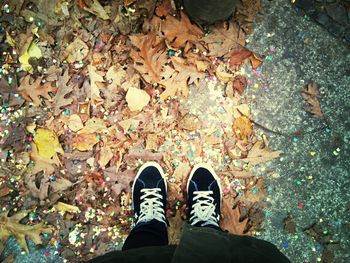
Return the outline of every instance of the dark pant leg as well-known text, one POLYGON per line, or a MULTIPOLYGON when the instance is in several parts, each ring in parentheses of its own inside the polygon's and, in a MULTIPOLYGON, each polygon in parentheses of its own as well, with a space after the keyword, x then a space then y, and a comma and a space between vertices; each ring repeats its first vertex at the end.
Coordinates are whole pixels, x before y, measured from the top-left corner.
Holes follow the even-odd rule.
POLYGON ((168 239, 167 226, 163 223, 156 220, 152 220, 149 222, 144 223, 140 223, 135 227, 133 228, 126 240, 123 246, 122 251, 137 248, 151 246, 161 246, 168 245, 168 239))

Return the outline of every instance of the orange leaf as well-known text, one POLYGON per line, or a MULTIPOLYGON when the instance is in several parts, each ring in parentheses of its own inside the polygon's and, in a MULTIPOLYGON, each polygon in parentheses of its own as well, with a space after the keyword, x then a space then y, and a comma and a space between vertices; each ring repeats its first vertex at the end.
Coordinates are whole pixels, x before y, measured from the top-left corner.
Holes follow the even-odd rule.
POLYGON ((252 54, 249 58, 252 65, 252 68, 255 69, 259 67, 262 63, 262 59, 258 57, 255 53, 252 53, 252 54))
POLYGON ((234 132, 238 139, 245 141, 249 141, 248 140, 251 135, 253 131, 253 126, 250 120, 246 116, 242 116, 234 120, 233 127, 234 132))
POLYGON ((96 136, 96 133, 80 133, 82 134, 78 134, 73 138, 72 145, 72 146, 80 151, 88 151, 92 150, 94 145, 99 142, 99 140, 96 136))

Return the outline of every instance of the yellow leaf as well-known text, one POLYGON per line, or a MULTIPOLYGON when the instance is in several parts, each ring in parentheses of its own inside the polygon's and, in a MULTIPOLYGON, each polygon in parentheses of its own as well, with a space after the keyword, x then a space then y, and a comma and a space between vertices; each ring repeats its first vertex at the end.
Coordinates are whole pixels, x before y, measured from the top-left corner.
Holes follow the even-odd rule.
POLYGON ((33 57, 38 59, 42 57, 42 53, 39 47, 37 46, 36 41, 32 41, 27 51, 22 54, 19 58, 19 62, 21 63, 21 68, 25 71, 26 71, 30 72, 32 69, 32 67, 28 60, 32 57, 33 57))
POLYGON ((14 40, 8 32, 6 32, 6 41, 4 42, 8 43, 11 47, 15 47, 16 45, 15 46, 15 41, 14 40))
POLYGON ((70 212, 74 211, 75 212, 80 212, 80 209, 76 206, 71 205, 61 202, 56 202, 58 203, 54 205, 54 207, 55 209, 61 211, 70 212))
POLYGON ((39 153, 41 157, 49 159, 53 157, 56 153, 60 153, 63 154, 64 152, 58 140, 58 139, 57 135, 53 132, 45 129, 40 128, 36 130, 38 131, 34 137, 34 141, 38 149, 39 153))

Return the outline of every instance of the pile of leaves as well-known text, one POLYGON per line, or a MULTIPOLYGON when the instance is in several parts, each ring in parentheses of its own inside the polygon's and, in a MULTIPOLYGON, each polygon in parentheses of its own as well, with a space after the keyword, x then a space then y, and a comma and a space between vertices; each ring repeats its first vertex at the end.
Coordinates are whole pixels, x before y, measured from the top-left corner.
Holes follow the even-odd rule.
POLYGON ((271 152, 267 139, 254 133, 250 109, 243 96, 248 81, 240 67, 247 63, 257 69, 263 60, 255 53, 245 48, 245 25, 243 17, 253 17, 258 12, 257 5, 242 1, 244 8, 240 12, 241 18, 223 22, 206 29, 191 23, 185 12, 175 9, 170 1, 111 1, 86 0, 70 1, 19 0, 8 3, 3 11, 2 22, 4 29, 1 40, 3 52, 0 88, 2 105, 1 138, 0 204, 3 212, 0 216, 1 243, 13 234, 27 252, 25 235, 39 245, 45 238, 37 235, 38 231, 52 233, 49 243, 57 249, 57 253, 70 261, 91 258, 110 250, 127 235, 133 222, 130 195, 130 186, 140 165, 144 162, 154 160, 162 165, 169 177, 169 214, 172 227, 170 231, 172 243, 178 242, 178 233, 174 230, 185 218, 184 186, 192 164, 205 161, 212 163, 221 177, 225 195, 223 203, 222 228, 236 234, 251 234, 262 227, 262 210, 265 188, 263 179, 252 177, 250 170, 253 166, 274 159, 280 155, 281 151, 271 152), (226 93, 222 108, 226 112, 216 120, 217 126, 204 125, 206 116, 195 115, 185 105, 191 89, 210 85, 216 85, 226 93), (27 224, 18 222, 25 217, 27 224), (12 218, 16 219, 10 224, 6 224, 12 218), (47 222, 48 227, 39 222, 47 222))

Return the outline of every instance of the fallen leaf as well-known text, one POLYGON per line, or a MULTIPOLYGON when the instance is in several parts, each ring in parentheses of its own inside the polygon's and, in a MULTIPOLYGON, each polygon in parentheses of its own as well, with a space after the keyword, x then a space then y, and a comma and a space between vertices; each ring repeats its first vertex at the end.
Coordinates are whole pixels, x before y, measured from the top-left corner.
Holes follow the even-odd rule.
POLYGON ((92 65, 87 65, 90 79, 90 87, 91 85, 90 92, 90 98, 93 103, 98 103, 102 102, 102 99, 100 95, 100 88, 104 80, 102 76, 96 72, 96 67, 92 65))
POLYGON ((233 52, 230 57, 229 61, 229 65, 231 66, 238 65, 242 64, 245 59, 249 58, 252 54, 253 53, 249 50, 245 48, 242 49, 234 52, 233 52))
POLYGON ((233 74, 231 73, 226 72, 226 71, 222 65, 220 64, 216 69, 215 74, 217 78, 225 83, 226 83, 232 79, 233 78, 233 74))
POLYGON ((182 219, 181 214, 179 210, 177 210, 175 216, 168 219, 169 220, 168 237, 169 241, 169 245, 174 245, 179 244, 179 243, 181 236, 182 227, 184 223, 184 222, 182 219))
POLYGON ((266 193, 264 181, 262 178, 258 178, 255 183, 251 184, 249 184, 249 186, 244 194, 244 200, 247 201, 254 203, 263 201, 266 196, 266 193))
POLYGON ((100 4, 98 0, 92 0, 89 2, 91 3, 88 8, 85 4, 83 7, 84 10, 89 12, 104 20, 106 20, 110 19, 110 18, 103 6, 100 4), (92 3, 90 2, 92 1, 92 3))
POLYGON ((232 205, 232 199, 230 198, 223 198, 222 205, 221 214, 222 212, 222 217, 220 221, 220 226, 223 230, 227 230, 228 231, 232 234, 239 235, 243 235, 246 227, 247 226, 248 218, 243 219, 245 220, 240 221, 240 213, 239 208, 237 205, 233 210, 232 205))
POLYGON ((86 121, 85 124, 84 128, 79 131, 78 130, 78 134, 85 133, 102 133, 107 131, 107 129, 106 124, 104 120, 99 118, 93 117, 86 121))
POLYGON ((262 59, 259 57, 258 57, 253 51, 252 54, 249 58, 252 65, 253 70, 254 69, 257 69, 262 63, 262 59))
POLYGON ((148 93, 143 90, 132 87, 130 87, 126 95, 126 100, 131 111, 140 111, 148 104, 150 100, 150 95, 149 97, 148 93))
POLYGON ((99 154, 98 163, 101 167, 105 167, 113 157, 113 153, 110 147, 108 146, 103 146, 100 151, 99 154))
POLYGON ((32 58, 36 58, 38 59, 42 57, 42 53, 40 49, 37 45, 37 41, 35 41, 33 40, 29 46, 27 51, 22 54, 18 59, 21 64, 21 69, 25 71, 32 72, 33 69, 31 64, 29 63, 29 59, 32 58))
POLYGON ((130 53, 130 57, 134 60, 134 67, 142 76, 147 82, 152 84, 161 81, 161 75, 164 63, 167 61, 165 49, 165 45, 164 44, 159 37, 153 34, 146 35, 140 36, 133 35, 129 37, 133 45, 139 49, 139 51, 132 49, 130 53))
POLYGON ((75 114, 71 114, 73 115, 70 115, 69 120, 67 126, 68 124, 69 129, 73 131, 74 132, 76 132, 82 129, 83 127, 84 129, 84 126, 81 119, 79 115, 75 114))
POLYGON ((146 150, 158 150, 159 145, 158 144, 158 138, 157 134, 149 134, 147 135, 146 144, 146 150))
POLYGON ((179 120, 178 126, 180 129, 184 129, 190 131, 195 131, 201 128, 202 124, 198 117, 195 115, 187 113, 180 121, 179 120))
POLYGON ((127 76, 126 69, 125 71, 121 65, 112 65, 108 70, 106 74, 106 79, 112 83, 114 87, 115 86, 119 86, 122 84, 123 80, 125 80, 127 76))
POLYGON ((243 115, 247 117, 251 116, 250 115, 250 109, 248 104, 239 104, 241 105, 233 106, 233 117, 236 119, 243 115))
POLYGON ((233 50, 240 48, 245 45, 245 35, 238 25, 232 22, 228 23, 225 22, 217 25, 210 34, 200 39, 208 46, 208 51, 207 55, 213 57, 220 57, 224 56, 228 54, 233 50))
POLYGON ((245 116, 241 116, 233 121, 233 131, 234 131, 236 136, 239 140, 248 141, 249 138, 253 132, 253 126, 250 120, 250 119, 245 116))
POLYGON ((103 170, 105 179, 110 185, 112 190, 115 194, 119 196, 123 190, 127 193, 131 193, 131 189, 130 184, 134 179, 136 175, 136 174, 135 170, 127 170, 123 172, 118 172, 116 171, 116 167, 110 167, 108 168, 103 170))
POLYGON ((41 97, 42 98, 51 101, 51 98, 50 93, 55 93, 57 90, 57 88, 53 86, 51 82, 46 82, 45 84, 41 84, 42 78, 42 77, 37 78, 31 85, 30 80, 31 75, 27 75, 21 82, 20 87, 19 85, 18 90, 22 97, 28 102, 33 102, 34 106, 38 106, 42 105, 41 97))
POLYGON ((67 62, 70 63, 78 62, 83 60, 84 59, 85 59, 89 52, 89 48, 85 42, 83 41, 78 37, 79 38, 75 38, 75 40, 69 44, 64 53, 64 58, 66 58, 67 62))
POLYGON ((176 168, 173 174, 174 179, 175 177, 176 182, 182 183, 188 176, 191 170, 191 168, 188 162, 181 162, 176 168))
POLYGON ((61 202, 57 202, 53 207, 57 210, 59 211, 70 212, 80 212, 80 211, 79 207, 72 205, 61 202))
POLYGON ((99 139, 97 138, 97 134, 93 132, 94 133, 83 133, 75 134, 77 135, 73 138, 72 143, 73 148, 78 150, 81 151, 91 151, 93 148, 95 144, 99 142, 99 139))
POLYGON ((39 128, 37 130, 33 140, 37 147, 40 156, 44 158, 49 159, 53 157, 56 153, 60 153, 63 154, 64 152, 58 140, 58 139, 57 135, 53 132, 45 129, 39 128))
POLYGON ((73 86, 69 84, 68 83, 70 79, 70 76, 68 70, 66 70, 63 75, 58 77, 57 86, 57 92, 54 98, 54 115, 58 115, 63 111, 62 107, 66 106, 71 104, 73 100, 72 98, 67 98, 68 94, 70 94, 73 90, 73 86))
POLYGON ((261 140, 262 141, 257 141, 249 152, 247 158, 244 158, 241 160, 254 166, 255 165, 269 161, 279 157, 283 152, 284 151, 271 151, 269 148, 265 147, 263 141, 261 140))
POLYGON ((30 156, 31 160, 35 161, 34 162, 34 166, 31 170, 31 174, 35 174, 39 172, 44 171, 44 173, 48 175, 53 173, 56 169, 55 166, 59 166, 60 162, 57 156, 58 155, 54 155, 52 159, 50 158, 44 158, 39 155, 37 148, 34 142, 31 145, 32 152, 31 150, 30 156))
POLYGON ((313 115, 313 116, 318 118, 323 117, 323 112, 322 114, 321 106, 318 100, 318 98, 320 95, 316 84, 314 83, 309 83, 304 91, 302 91, 302 95, 307 101, 309 105, 305 107, 305 110, 313 115))
POLYGON ((125 133, 126 133, 130 130, 128 129, 136 130, 139 125, 140 121, 132 118, 129 119, 128 119, 118 122, 118 124, 123 128, 124 132, 125 133))
POLYGON ((199 38, 203 36, 203 31, 197 26, 191 23, 190 19, 187 16, 182 10, 180 13, 180 20, 179 20, 172 16, 168 15, 165 20, 161 22, 161 31, 164 37, 168 40, 170 45, 175 48, 179 48, 184 47, 187 42, 196 43, 199 39, 199 38))
POLYGON ((52 228, 48 226, 44 226, 44 222, 34 225, 24 225, 19 222, 25 217, 26 217, 29 212, 28 210, 24 210, 26 211, 21 211, 17 213, 10 217, 8 217, 9 211, 2 212, 0 215, 0 240, 1 248, 3 248, 5 243, 10 236, 14 236, 17 240, 20 246, 28 253, 29 251, 26 240, 26 236, 31 240, 37 245, 42 244, 42 240, 41 235, 43 233, 52 234, 52 228))
POLYGON ((240 75, 237 75, 234 79, 233 83, 233 87, 238 93, 238 94, 242 96, 247 86, 247 80, 244 76, 240 75))

